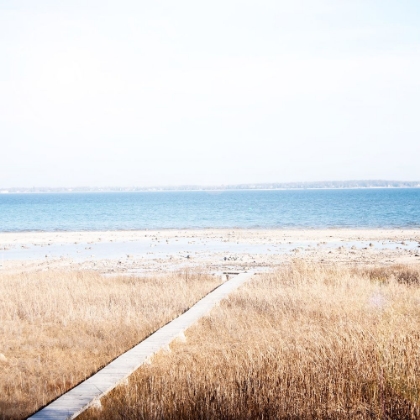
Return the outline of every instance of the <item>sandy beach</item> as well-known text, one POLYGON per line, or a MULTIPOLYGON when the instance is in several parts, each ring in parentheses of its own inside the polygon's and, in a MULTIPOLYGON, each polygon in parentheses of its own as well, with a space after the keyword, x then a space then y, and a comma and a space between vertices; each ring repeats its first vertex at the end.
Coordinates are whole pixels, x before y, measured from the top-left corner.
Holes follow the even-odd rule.
POLYGON ((104 274, 113 274, 158 273, 190 268, 197 268, 214 273, 275 267, 296 258, 323 263, 370 264, 380 264, 387 265, 403 263, 420 263, 420 229, 402 230, 331 229, 319 230, 207 229, 197 230, 162 230, 91 232, 38 232, 0 233, 0 263, 2 272, 41 271, 56 269, 75 269, 94 270, 104 274))

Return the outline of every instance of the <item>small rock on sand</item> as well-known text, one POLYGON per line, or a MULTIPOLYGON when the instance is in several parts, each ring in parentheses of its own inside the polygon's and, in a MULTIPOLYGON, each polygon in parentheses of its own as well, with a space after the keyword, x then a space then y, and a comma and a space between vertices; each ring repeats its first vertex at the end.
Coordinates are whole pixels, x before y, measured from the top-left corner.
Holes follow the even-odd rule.
POLYGON ((3 355, 5 354, 0 353, 0 362, 7 362, 7 358, 3 355))

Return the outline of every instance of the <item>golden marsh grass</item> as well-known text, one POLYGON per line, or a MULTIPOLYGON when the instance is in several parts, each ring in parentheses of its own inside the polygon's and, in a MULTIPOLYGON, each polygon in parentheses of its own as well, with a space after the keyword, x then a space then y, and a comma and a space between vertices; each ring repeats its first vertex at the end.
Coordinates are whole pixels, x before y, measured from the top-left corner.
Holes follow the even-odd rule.
POLYGON ((0 419, 16 419, 25 417, 89 376, 116 357, 186 310, 220 283, 220 278, 198 273, 185 272, 156 277, 105 277, 93 272, 44 272, 13 275, 0 274, 0 419))
POLYGON ((145 366, 133 374, 127 386, 119 386, 102 400, 102 408, 91 409, 81 415, 82 419, 340 419, 420 419, 420 269, 413 267, 354 269, 342 267, 325 267, 296 262, 271 274, 259 276, 236 292, 199 323, 186 332, 187 343, 173 343, 171 353, 161 353, 155 356, 151 365, 145 366))

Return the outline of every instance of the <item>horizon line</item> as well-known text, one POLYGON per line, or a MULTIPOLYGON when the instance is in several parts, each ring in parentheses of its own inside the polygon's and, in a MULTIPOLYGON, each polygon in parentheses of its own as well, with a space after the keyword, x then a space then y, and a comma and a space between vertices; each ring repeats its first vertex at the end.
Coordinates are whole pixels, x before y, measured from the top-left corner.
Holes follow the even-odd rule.
POLYGON ((154 191, 195 191, 200 190, 204 191, 209 190, 217 191, 226 190, 259 190, 304 189, 337 189, 372 188, 413 188, 420 187, 420 181, 384 180, 374 179, 366 180, 319 181, 303 181, 281 182, 262 182, 246 183, 224 184, 190 184, 143 186, 76 186, 68 187, 60 186, 56 187, 48 186, 38 187, 34 186, 30 187, 0 187, 0 193, 27 192, 107 192, 154 191))

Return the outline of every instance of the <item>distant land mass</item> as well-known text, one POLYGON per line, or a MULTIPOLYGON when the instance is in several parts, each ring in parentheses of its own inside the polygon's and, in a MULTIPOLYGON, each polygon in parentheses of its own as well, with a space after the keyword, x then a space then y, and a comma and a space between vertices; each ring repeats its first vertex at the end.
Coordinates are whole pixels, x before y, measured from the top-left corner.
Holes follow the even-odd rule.
POLYGON ((236 190, 276 190, 299 189, 352 189, 375 188, 420 188, 420 181, 399 181, 377 180, 351 180, 347 181, 292 182, 282 183, 256 183, 217 185, 184 185, 176 186, 134 187, 116 187, 114 186, 102 187, 26 187, 0 188, 0 193, 68 193, 109 192, 137 192, 170 191, 213 191, 236 190))

